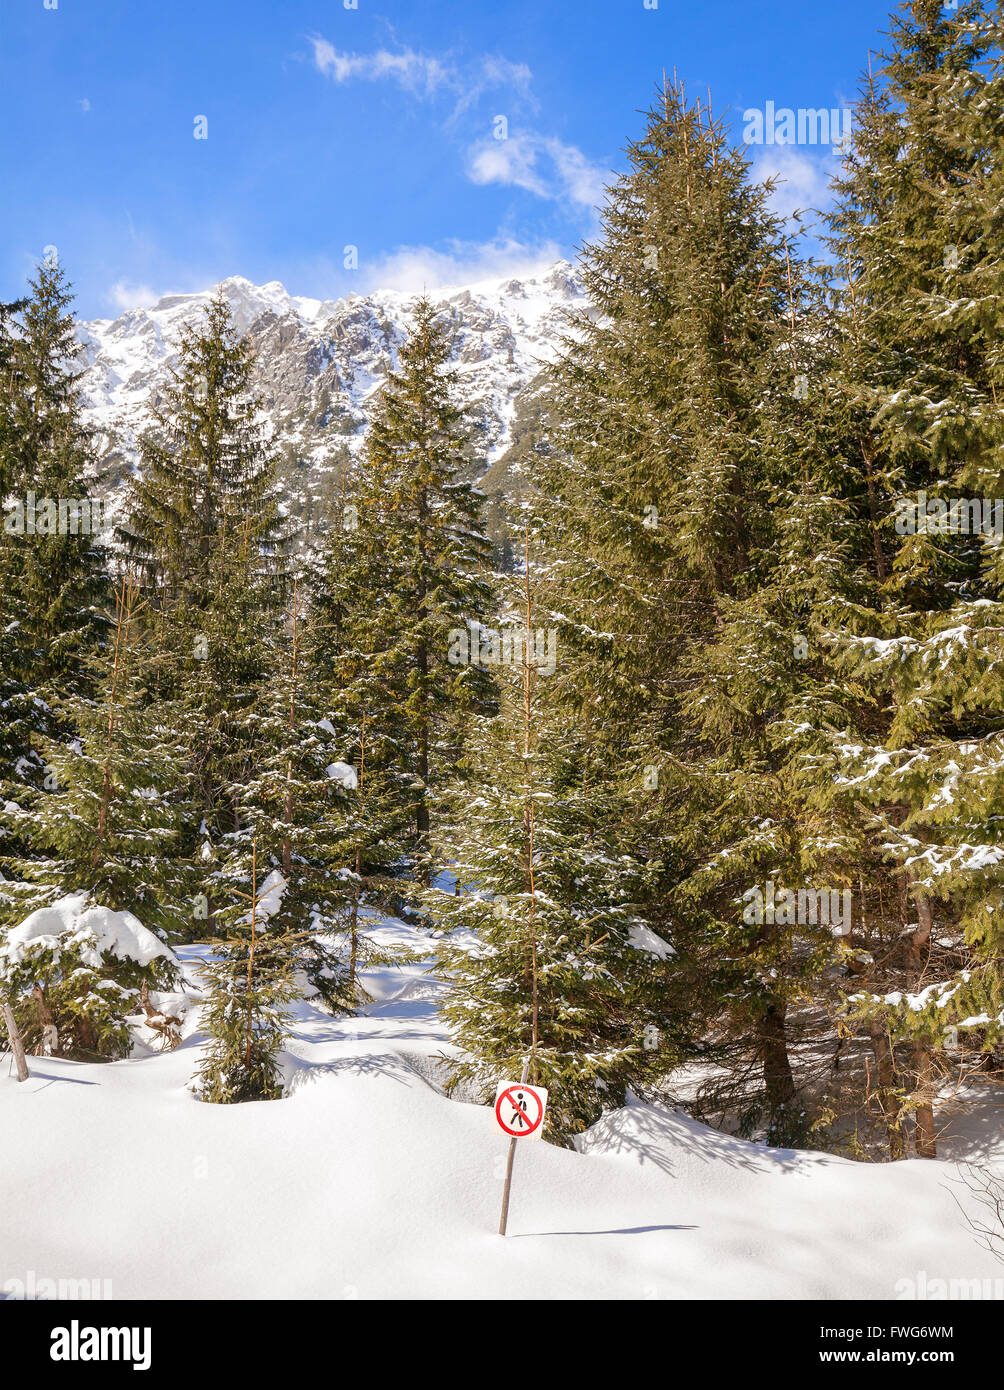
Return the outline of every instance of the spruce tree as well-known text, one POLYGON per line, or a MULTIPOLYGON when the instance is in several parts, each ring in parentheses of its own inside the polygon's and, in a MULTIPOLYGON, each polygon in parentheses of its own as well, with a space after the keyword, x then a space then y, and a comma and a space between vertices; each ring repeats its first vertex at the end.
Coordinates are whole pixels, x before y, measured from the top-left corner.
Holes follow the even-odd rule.
POLYGON ((62 689, 84 689, 81 664, 105 633, 98 609, 108 590, 105 558, 94 523, 101 518, 100 504, 92 509, 86 479, 92 460, 88 433, 82 422, 75 363, 79 353, 70 306, 73 297, 60 264, 54 258, 40 264, 28 298, 4 309, 0 338, 0 501, 4 504, 0 536, 0 637, 5 693, 2 724, 7 753, 8 792, 25 780, 40 781, 41 766, 31 744, 34 733, 53 733, 55 726, 46 709, 46 695, 57 678, 62 689))
POLYGON ((402 703, 398 664, 386 655, 387 634, 379 615, 394 580, 371 516, 363 525, 360 509, 364 472, 346 474, 346 485, 309 578, 311 604, 304 645, 313 705, 333 749, 334 762, 350 770, 344 779, 347 796, 338 800, 338 816, 325 827, 322 843, 332 868, 342 873, 348 899, 352 987, 357 987, 357 966, 363 945, 359 924, 369 910, 409 911, 408 878, 414 868, 416 791, 410 725, 402 703))
POLYGON ((784 703, 771 681, 780 663, 797 682, 793 637, 801 616, 772 612, 766 593, 775 534, 771 509, 780 477, 800 463, 790 414, 805 345, 790 323, 811 296, 811 278, 801 267, 769 205, 772 187, 751 180, 748 159, 702 102, 689 103, 680 85, 666 85, 646 117, 645 134, 628 148, 628 170, 611 189, 602 238, 584 253, 584 281, 597 314, 581 316, 552 375, 552 451, 536 469, 540 491, 557 502, 548 512, 551 549, 560 559, 562 634, 578 656, 567 694, 593 744, 605 751, 610 794, 632 788, 637 826, 646 827, 649 861, 661 864, 646 905, 651 922, 665 924, 679 952, 665 999, 688 1001, 691 1055, 708 1058, 711 1037, 732 1039, 715 1053, 737 1085, 755 1062, 762 1078, 743 1104, 749 1126, 764 1116, 769 1134, 789 1135, 794 1087, 785 1015, 826 965, 829 942, 822 937, 811 946, 773 922, 750 934, 742 920, 742 893, 772 875, 800 882, 798 804, 782 777, 786 752, 773 746, 769 727, 784 703))
POLYGON ((346 1013, 356 1007, 358 942, 352 932, 355 895, 345 828, 354 800, 354 770, 336 758, 329 721, 322 715, 310 663, 309 618, 302 612, 298 584, 294 581, 287 621, 272 637, 265 653, 266 676, 254 701, 234 717, 246 725, 246 740, 255 751, 247 776, 234 794, 238 827, 219 842, 219 867, 213 871, 216 893, 247 892, 254 859, 262 875, 270 872, 277 899, 269 921, 269 939, 276 955, 286 942, 291 961, 330 1007, 346 1013))
POLYGON ((98 905, 133 912, 147 928, 178 928, 178 907, 186 895, 187 877, 178 860, 178 845, 187 809, 182 742, 176 730, 177 714, 169 705, 149 699, 148 687, 153 659, 149 641, 140 634, 141 607, 135 583, 123 576, 117 589, 110 653, 92 660, 94 694, 57 697, 53 707, 62 727, 73 730, 72 739, 41 738, 38 745, 49 771, 44 789, 27 790, 19 807, 10 809, 12 828, 29 846, 24 859, 7 862, 24 885, 10 892, 14 916, 64 895, 86 890, 98 905))
POLYGON ((10 489, 16 507, 5 511, 0 561, 5 601, 17 605, 20 658, 28 685, 38 692, 57 677, 64 689, 81 687, 80 662, 105 633, 97 607, 107 595, 106 559, 100 540, 102 509, 87 487, 93 461, 90 436, 82 421, 76 364, 81 349, 75 339, 71 289, 57 257, 41 262, 13 334, 6 334, 0 398, 4 499, 10 489))
POLYGON ((201 1057, 197 1078, 198 1092, 206 1102, 221 1103, 279 1099, 283 1093, 279 1055, 291 1021, 287 1006, 298 993, 293 976, 295 960, 286 931, 270 931, 271 919, 281 907, 284 887, 272 874, 263 881, 258 877, 256 849, 253 845, 246 893, 234 888, 235 895, 219 911, 217 919, 222 931, 213 941, 212 957, 203 968, 209 984, 201 1021, 210 1038, 201 1057))
MULTIPOLYGON (((184 329, 172 380, 155 409, 155 425, 142 441, 141 473, 135 483, 123 539, 133 560, 142 568, 151 628, 159 655, 152 688, 158 697, 177 702, 187 743, 186 764, 193 786, 194 815, 184 850, 205 865, 205 854, 218 868, 225 855, 224 837, 240 831, 244 789, 255 774, 255 728, 248 716, 261 695, 282 614, 284 583, 281 527, 275 485, 275 461, 253 385, 254 360, 250 345, 238 335, 225 299, 219 295, 206 305, 201 321, 184 329)), ((195 895, 194 920, 212 921, 214 909, 211 875, 195 895)))
POLYGON ((999 594, 996 540, 952 518, 949 498, 999 486, 1001 424, 986 296, 971 293, 996 275, 996 250, 987 241, 988 194, 996 159, 989 64, 993 41, 974 3, 951 12, 928 0, 913 0, 893 17, 889 48, 864 82, 830 226, 842 344, 836 370, 849 439, 849 477, 858 479, 856 509, 868 534, 860 555, 867 582, 832 617, 826 637, 843 690, 812 763, 818 809, 838 824, 840 853, 855 853, 869 910, 862 917, 850 1011, 871 1036, 891 1156, 903 1153, 904 1117, 912 1115, 917 1156, 934 1157, 938 1071, 953 1064, 957 1027, 964 1024, 980 1046, 991 1047, 1001 1019, 1000 940, 992 924, 998 904, 996 811, 992 792, 1000 733, 995 676, 999 594))
POLYGON ((479 667, 458 668, 449 663, 449 631, 486 614, 491 602, 489 571, 491 548, 483 530, 481 494, 461 478, 468 439, 456 401, 456 372, 448 367, 451 346, 433 305, 424 297, 416 304, 412 328, 384 387, 369 431, 359 485, 351 500, 358 512, 357 566, 367 588, 358 600, 374 604, 368 612, 360 606, 348 639, 366 662, 381 703, 369 728, 377 746, 388 752, 392 742, 400 741, 399 766, 409 776, 413 826, 410 855, 422 879, 429 880, 429 791, 447 772, 463 746, 462 719, 491 703, 491 685, 479 667), (384 734, 377 721, 390 719, 394 727, 384 734))
MULTIPOLYGON (((90 438, 82 421, 71 291, 58 260, 50 257, 39 266, 26 299, 6 307, 0 327, 0 591, 0 861, 9 877, 14 863, 28 857, 26 805, 54 777, 41 748, 70 742, 75 730, 55 712, 56 694, 90 696, 98 657, 107 639, 109 578, 100 537, 102 510, 87 488, 92 461, 90 438)), ((15 880, 0 905, 4 915, 15 914, 25 899, 15 880)))
POLYGON ((459 1051, 451 1066, 451 1086, 467 1083, 485 1097, 493 1094, 496 1082, 528 1070, 528 1080, 549 1088, 547 1134, 566 1143, 607 1109, 623 1104, 628 1085, 640 1089, 674 1059, 673 1041, 661 1033, 652 1004, 663 983, 672 948, 650 931, 640 906, 656 866, 637 857, 624 830, 624 802, 613 800, 601 760, 556 697, 563 663, 551 668, 537 595, 543 576, 531 563, 528 531, 524 571, 501 629, 482 630, 479 639, 501 687, 498 716, 479 717, 464 760, 475 776, 474 790, 460 783, 445 795, 451 811, 438 830, 458 886, 434 889, 427 898, 442 936, 440 959, 449 987, 444 1011, 459 1051))

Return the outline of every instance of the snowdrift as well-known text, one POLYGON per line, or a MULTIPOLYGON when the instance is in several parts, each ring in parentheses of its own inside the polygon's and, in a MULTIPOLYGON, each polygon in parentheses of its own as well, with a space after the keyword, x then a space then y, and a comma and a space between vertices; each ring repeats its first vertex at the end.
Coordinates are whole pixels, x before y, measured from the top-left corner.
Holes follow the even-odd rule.
MULTIPOLYGON (((30 1082, 0 1076, 0 1121, 5 1142, 0 1184, 0 1280, 89 1279, 125 1298, 826 1298, 891 1299, 911 1296, 921 1280, 998 1280, 1004 1271, 971 1235, 953 1195, 953 1163, 916 1161, 878 1167, 805 1152, 764 1149, 709 1129, 676 1112, 633 1103, 602 1118, 571 1152, 540 1142, 517 1151, 508 1239, 496 1235, 506 1148, 490 1108, 447 1099, 435 1083, 436 1057, 447 1045, 437 1009, 438 986, 419 966, 373 971, 366 982, 376 1000, 359 1019, 338 1020, 303 1001, 284 1064, 289 1094, 283 1101, 227 1106, 201 1104, 188 1088, 202 1038, 193 1031, 178 1049, 100 1066, 32 1058, 30 1082)), ((188 972, 198 968, 197 951, 182 952, 188 972)), ((399 924, 385 928, 387 939, 408 934, 399 924)))

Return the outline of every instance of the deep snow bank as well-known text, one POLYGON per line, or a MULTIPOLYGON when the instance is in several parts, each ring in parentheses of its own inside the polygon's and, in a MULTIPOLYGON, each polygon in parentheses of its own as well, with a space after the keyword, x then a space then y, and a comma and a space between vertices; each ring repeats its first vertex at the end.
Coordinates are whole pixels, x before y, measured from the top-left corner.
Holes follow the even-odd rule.
POLYGON ((435 981, 414 966, 372 972, 367 983, 376 1000, 359 1019, 339 1021, 304 1002, 285 1062, 291 1094, 281 1102, 224 1106, 201 1105, 187 1089, 201 1043, 194 1033, 175 1051, 102 1066, 33 1058, 29 1083, 0 1078, 0 1125, 5 1139, 0 1179, 0 1290, 8 1279, 110 1279, 113 1297, 549 1298, 840 1297, 887 1299, 903 1295, 917 1278, 992 1279, 1004 1272, 970 1235, 951 1193, 952 1165, 936 1161, 871 1167, 812 1153, 767 1150, 712 1131, 680 1114, 632 1104, 603 1118, 573 1152, 536 1142, 517 1152, 509 1239, 496 1236, 506 1144, 488 1108, 447 1100, 434 1084, 434 1057, 444 1045, 435 981))

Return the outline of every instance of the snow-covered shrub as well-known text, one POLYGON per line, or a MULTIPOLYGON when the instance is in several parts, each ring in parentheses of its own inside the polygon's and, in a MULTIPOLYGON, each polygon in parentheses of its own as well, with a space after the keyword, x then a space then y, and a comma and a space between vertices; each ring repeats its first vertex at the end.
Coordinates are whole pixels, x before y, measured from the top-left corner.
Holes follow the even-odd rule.
POLYGON ((84 1060, 121 1058, 129 1054, 132 1041, 127 1017, 143 1011, 143 1003, 150 989, 169 989, 179 978, 179 965, 173 953, 132 914, 89 904, 88 894, 76 892, 34 912, 0 939, 0 988, 11 1002, 28 1050, 38 1055, 53 1055, 84 1060))

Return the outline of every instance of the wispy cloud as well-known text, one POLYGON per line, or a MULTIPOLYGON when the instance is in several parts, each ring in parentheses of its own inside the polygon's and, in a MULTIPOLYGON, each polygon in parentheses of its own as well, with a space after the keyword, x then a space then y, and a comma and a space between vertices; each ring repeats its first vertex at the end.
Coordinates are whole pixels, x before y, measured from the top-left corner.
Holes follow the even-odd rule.
POLYGON ((118 280, 107 293, 108 302, 121 312, 133 309, 152 307, 162 296, 145 284, 132 284, 123 280, 118 280))
MULTIPOLYGON (((320 35, 310 36, 316 70, 337 83, 391 80, 415 96, 429 99, 445 93, 456 100, 446 127, 450 127, 489 90, 506 90, 519 109, 539 109, 532 92, 533 73, 526 63, 512 61, 499 54, 485 54, 462 63, 448 55, 435 56, 404 48, 396 52, 383 48, 364 54, 341 51, 320 35)), ((467 174, 473 183, 484 185, 492 183, 522 187, 539 197, 591 209, 602 202, 608 172, 591 161, 578 147, 527 129, 504 140, 486 138, 467 151, 467 174)))
POLYGON ((362 54, 339 50, 328 40, 319 35, 310 35, 315 69, 338 84, 354 81, 394 81, 415 96, 429 99, 443 93, 453 96, 455 104, 450 120, 455 120, 490 90, 508 89, 516 100, 535 110, 538 104, 532 94, 532 71, 526 63, 512 61, 499 54, 486 54, 461 62, 448 55, 439 56, 424 54, 407 47, 395 51, 385 48, 362 54))
POLYGON ((374 81, 389 79, 395 81, 408 90, 417 94, 434 94, 440 87, 452 85, 453 74, 439 59, 407 49, 397 52, 381 49, 368 54, 355 54, 339 51, 327 40, 319 36, 311 36, 315 66, 319 72, 339 83, 355 80, 374 81))
POLYGON ((539 106, 532 93, 532 71, 526 64, 512 62, 498 55, 482 55, 478 60, 466 66, 462 72, 455 70, 453 88, 457 95, 457 102, 451 119, 455 120, 465 111, 476 104, 485 93, 491 90, 507 90, 515 94, 516 98, 535 112, 539 106))
POLYGON ((469 150, 467 173, 475 184, 495 183, 520 187, 542 198, 572 202, 583 207, 594 208, 603 201, 605 185, 611 177, 607 170, 590 160, 578 147, 566 144, 556 138, 528 131, 512 135, 504 140, 488 139, 469 150))
POLYGON ((558 243, 550 240, 531 244, 501 235, 488 242, 449 241, 440 249, 424 246, 400 247, 376 260, 365 274, 363 286, 366 290, 380 288, 408 291, 435 290, 466 285, 488 280, 511 278, 527 279, 542 273, 564 254, 558 243))

